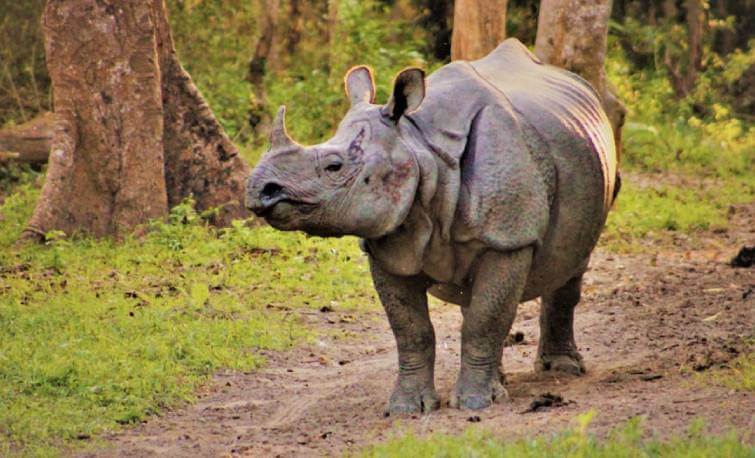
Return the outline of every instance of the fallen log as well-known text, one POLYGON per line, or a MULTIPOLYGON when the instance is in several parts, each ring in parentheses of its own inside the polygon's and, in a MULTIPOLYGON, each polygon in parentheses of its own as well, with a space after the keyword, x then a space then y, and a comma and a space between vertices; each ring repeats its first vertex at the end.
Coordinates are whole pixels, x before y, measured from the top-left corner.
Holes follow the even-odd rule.
POLYGON ((48 112, 42 114, 27 122, 14 127, 0 130, 0 163, 11 161, 40 165, 47 162, 50 149, 54 120, 54 115, 48 112))

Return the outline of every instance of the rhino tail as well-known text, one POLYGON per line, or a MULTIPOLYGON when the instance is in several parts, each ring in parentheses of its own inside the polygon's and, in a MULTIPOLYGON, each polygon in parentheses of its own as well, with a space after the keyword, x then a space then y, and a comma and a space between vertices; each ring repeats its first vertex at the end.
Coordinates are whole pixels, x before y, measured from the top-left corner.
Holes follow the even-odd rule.
POLYGON ((621 178, 620 170, 617 169, 616 174, 615 184, 614 186, 612 200, 612 205, 614 201, 615 202, 621 188, 622 181, 621 178))

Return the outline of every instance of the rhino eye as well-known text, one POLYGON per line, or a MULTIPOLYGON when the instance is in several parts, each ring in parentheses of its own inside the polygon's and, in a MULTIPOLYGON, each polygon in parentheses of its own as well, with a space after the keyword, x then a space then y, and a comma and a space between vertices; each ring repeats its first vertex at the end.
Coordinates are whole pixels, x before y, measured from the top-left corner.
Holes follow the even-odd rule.
POLYGON ((340 162, 336 162, 329 164, 325 169, 326 171, 331 172, 336 172, 340 171, 342 167, 342 163, 340 162))

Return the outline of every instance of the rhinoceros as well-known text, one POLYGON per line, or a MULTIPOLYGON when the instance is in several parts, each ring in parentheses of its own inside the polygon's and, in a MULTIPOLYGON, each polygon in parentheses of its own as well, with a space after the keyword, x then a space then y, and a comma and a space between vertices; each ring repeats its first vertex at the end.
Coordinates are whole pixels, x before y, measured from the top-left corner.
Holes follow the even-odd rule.
POLYGON ((351 69, 344 79, 351 106, 331 140, 314 146, 302 146, 291 139, 285 129, 285 107, 281 107, 272 127, 271 147, 250 175, 246 188, 246 206, 278 230, 299 230, 321 236, 358 235, 368 258, 373 282, 397 342, 398 376, 387 407, 387 413, 429 412, 441 405, 434 386, 435 337, 427 305, 427 293, 462 307, 460 372, 448 402, 451 407, 482 409, 505 395, 501 365, 503 345, 519 303, 541 297, 540 336, 535 369, 583 374, 584 366, 573 335, 573 314, 580 297, 581 280, 618 189, 617 156, 612 129, 594 89, 577 75, 542 63, 519 42, 509 38, 483 59, 446 64, 427 78, 421 69, 409 68, 396 75, 392 94, 385 105, 375 104, 375 87, 370 68, 361 65, 351 69))

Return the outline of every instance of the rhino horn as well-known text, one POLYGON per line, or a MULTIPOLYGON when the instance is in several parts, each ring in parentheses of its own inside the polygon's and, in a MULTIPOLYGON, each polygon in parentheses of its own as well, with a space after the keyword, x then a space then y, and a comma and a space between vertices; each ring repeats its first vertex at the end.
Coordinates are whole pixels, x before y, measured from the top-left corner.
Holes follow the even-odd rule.
POLYGON ((286 109, 284 104, 278 110, 277 114, 272 126, 272 129, 270 138, 273 149, 280 149, 295 145, 295 143, 289 136, 286 130, 285 123, 285 115, 286 109))

